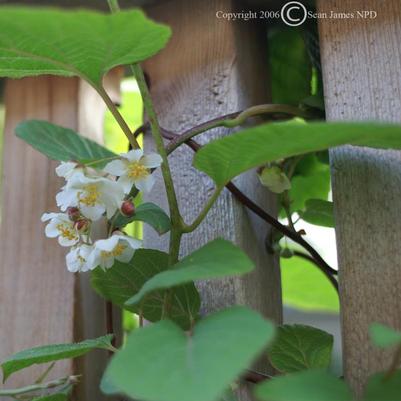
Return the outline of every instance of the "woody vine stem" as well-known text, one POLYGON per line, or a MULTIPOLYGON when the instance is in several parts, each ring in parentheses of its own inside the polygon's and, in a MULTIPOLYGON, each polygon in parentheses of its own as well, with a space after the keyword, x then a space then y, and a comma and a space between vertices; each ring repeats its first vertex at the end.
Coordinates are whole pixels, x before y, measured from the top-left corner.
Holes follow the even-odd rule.
MULTIPOLYGON (((242 124, 247 119, 254 116, 266 114, 282 114, 310 118, 309 114, 297 108, 286 105, 262 105, 252 107, 242 112, 229 114, 208 122, 192 129, 179 136, 175 135, 166 149, 163 142, 163 136, 166 136, 159 123, 142 69, 139 64, 133 64, 131 68, 136 80, 143 100, 144 108, 158 153, 161 155, 163 161, 161 169, 167 196, 171 221, 172 225, 170 234, 169 255, 169 264, 172 265, 178 261, 181 239, 183 234, 192 232, 199 226, 220 194, 223 188, 218 186, 200 213, 191 224, 187 225, 181 216, 168 159, 168 155, 181 145, 190 141, 194 137, 213 128, 220 127, 232 128, 242 124)), ((313 249, 309 246, 305 248, 313 255, 315 263, 322 269, 337 290, 337 281, 332 277, 333 271, 320 257, 313 249)), ((163 315, 169 314, 172 292, 168 291, 164 301, 163 315)), ((117 0, 108 0, 109 7, 112 12, 118 12, 120 8, 117 0)), ((290 237, 296 236, 299 243, 307 244, 295 231, 290 230, 290 237)), ((131 133, 130 143, 136 142, 136 135, 131 133)))

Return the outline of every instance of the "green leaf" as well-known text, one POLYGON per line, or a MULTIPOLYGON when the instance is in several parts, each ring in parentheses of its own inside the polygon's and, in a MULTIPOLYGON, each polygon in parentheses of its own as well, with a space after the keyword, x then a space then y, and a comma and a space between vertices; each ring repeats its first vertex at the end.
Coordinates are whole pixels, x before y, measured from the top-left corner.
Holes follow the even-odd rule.
MULTIPOLYGON (((291 180, 291 188, 289 192, 290 202, 290 208, 292 212, 297 212, 305 209, 305 204, 308 199, 318 199, 327 200, 330 189, 330 171, 329 166, 319 161, 317 154, 310 154, 304 156, 301 161, 297 164, 294 175, 291 180)), ((280 215, 285 218, 285 212, 280 215)))
POLYGON ((238 399, 234 391, 230 386, 222 395, 219 400, 220 401, 238 401, 238 399))
POLYGON ((390 347, 401 344, 401 332, 395 330, 385 325, 378 323, 374 323, 370 325, 369 330, 370 337, 372 341, 377 347, 384 348, 390 347))
MULTIPOLYGON (((160 320, 162 316, 162 309, 166 291, 165 290, 155 291, 143 301, 140 305, 127 306, 125 302, 136 294, 147 281, 161 272, 167 270, 168 266, 168 254, 156 250, 144 249, 140 249, 135 252, 132 260, 127 264, 116 261, 111 269, 104 270, 97 268, 91 274, 91 283, 93 288, 102 296, 116 305, 135 313, 139 314, 141 309, 145 319, 152 322, 160 320)), ((197 320, 200 303, 199 295, 193 283, 189 283, 185 285, 175 288, 170 310, 171 319, 185 329, 189 328, 192 321, 197 320)))
MULTIPOLYGON (((103 159, 108 159, 118 156, 95 142, 81 136, 72 130, 45 121, 33 120, 21 122, 16 128, 16 135, 32 146, 37 150, 51 159, 61 161, 75 161, 87 163, 103 159)), ((96 167, 102 167, 111 160, 107 160, 96 164, 96 167)))
POLYGON ((76 10, 68 11, 51 8, 0 7, 0 76, 5 77, 17 78, 47 74, 67 76, 79 76, 98 88, 102 85, 102 76, 115 66, 136 63, 151 57, 165 46, 170 36, 170 29, 164 25, 158 24, 146 18, 140 10, 123 11, 111 15, 90 11, 76 10))
POLYGON ((335 226, 333 210, 333 203, 331 202, 318 199, 311 199, 306 202, 306 211, 299 211, 300 217, 307 222, 315 225, 327 227, 333 227, 335 226))
POLYGON ((301 325, 284 325, 279 327, 276 339, 268 351, 269 358, 274 368, 283 373, 290 373, 310 369, 327 369, 330 363, 333 344, 333 336, 319 329, 313 327, 301 325))
POLYGON ((280 262, 281 268, 282 283, 283 301, 285 305, 303 310, 312 311, 317 311, 335 313, 339 313, 339 300, 338 295, 324 274, 312 263, 299 257, 295 256, 290 259, 281 258, 280 262))
POLYGON ((41 364, 58 360, 74 358, 85 354, 95 349, 110 349, 111 345, 112 335, 108 335, 94 339, 90 339, 79 343, 65 344, 60 344, 41 346, 21 351, 13 355, 1 364, 3 372, 3 381, 4 383, 11 374, 35 364, 41 364))
POLYGON ((369 380, 364 392, 363 401, 401 401, 401 371, 397 370, 392 376, 388 377, 385 376, 385 373, 376 374, 369 378, 369 380))
POLYGON ((211 315, 197 323, 190 336, 170 321, 165 320, 135 331, 129 336, 125 347, 113 357, 106 371, 104 378, 107 382, 107 390, 114 388, 135 399, 150 401, 214 401, 220 397, 231 383, 249 366, 273 337, 275 327, 257 313, 244 307, 234 307, 211 315))
POLYGON ((274 103, 298 105, 302 99, 311 95, 311 75, 312 69, 302 36, 297 29, 288 29, 272 28, 269 33, 269 41, 268 45, 269 53, 272 90, 272 98, 274 103))
POLYGON ((345 382, 326 372, 317 370, 307 370, 271 379, 257 386, 255 392, 258 399, 262 401, 352 401, 353 397, 345 382))
POLYGON ((113 224, 116 227, 124 227, 128 224, 134 221, 141 221, 147 223, 157 231, 159 235, 161 235, 169 231, 171 227, 171 222, 169 216, 159 206, 152 203, 142 203, 137 207, 134 215, 130 217, 126 217, 121 214, 119 214, 113 224))
POLYGON ((159 273, 145 283, 139 292, 125 303, 130 307, 137 304, 146 296, 156 290, 165 289, 198 280, 215 279, 224 277, 244 274, 250 272, 254 267, 253 262, 237 247, 230 242, 222 239, 216 239, 199 249, 176 264, 172 269, 159 273))
POLYGON ((238 175, 248 170, 276 160, 347 144, 385 149, 390 148, 401 149, 401 126, 392 124, 366 123, 319 123, 301 124, 294 122, 270 123, 247 129, 214 141, 206 145, 196 153, 194 160, 195 167, 209 175, 215 181, 218 186, 222 186, 238 175))

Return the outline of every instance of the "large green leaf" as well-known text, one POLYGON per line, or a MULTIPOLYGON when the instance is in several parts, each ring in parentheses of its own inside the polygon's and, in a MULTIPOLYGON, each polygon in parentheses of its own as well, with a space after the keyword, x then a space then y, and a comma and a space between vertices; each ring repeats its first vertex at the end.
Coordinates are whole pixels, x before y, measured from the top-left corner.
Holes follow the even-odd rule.
POLYGON ((317 123, 303 124, 291 122, 284 123, 269 123, 244 130, 240 132, 214 141, 206 145, 195 154, 194 166, 207 174, 221 187, 236 176, 252 168, 260 166, 266 163, 285 158, 347 144, 380 148, 401 148, 401 125, 370 123, 317 123))
MULTIPOLYGON (((116 261, 112 268, 105 270, 98 268, 91 273, 91 283, 95 290, 102 296, 115 304, 132 312, 139 313, 140 309, 137 305, 131 306, 125 305, 125 302, 136 294, 146 282, 159 273, 165 271, 168 267, 168 254, 156 250, 144 249, 140 249, 135 252, 133 259, 127 264, 121 263, 116 261)), ((189 283, 185 285, 175 288, 170 310, 170 317, 182 327, 188 329, 192 321, 196 320, 200 305, 200 300, 199 295, 193 283, 189 283)), ((153 322, 160 320, 162 315, 162 309, 166 291, 165 290, 155 291, 142 302, 140 306, 145 319, 153 322)))
POLYGON ((232 307, 209 316, 195 325, 192 335, 188 335, 170 321, 165 320, 147 327, 135 331, 129 336, 125 347, 113 357, 104 377, 104 386, 108 393, 114 388, 116 392, 124 393, 133 398, 148 401, 214 401, 221 396, 233 380, 247 368, 274 336, 274 327, 257 313, 244 307, 232 307))
POLYGON ((275 378, 267 381, 262 384, 257 386, 255 391, 258 399, 262 401, 352 401, 353 397, 345 382, 326 372, 317 370, 309 370, 298 372, 275 378))
POLYGON ((3 372, 3 382, 13 373, 35 364, 41 364, 58 360, 74 358, 85 354, 94 349, 110 349, 111 345, 112 335, 108 335, 95 339, 86 340, 80 343, 66 344, 60 344, 41 346, 21 351, 13 355, 1 364, 3 372))
POLYGON ((278 334, 276 339, 268 351, 269 358, 273 366, 279 371, 285 373, 290 373, 310 369, 327 369, 330 363, 333 344, 333 336, 319 329, 313 327, 301 325, 284 325, 278 328, 278 334))
MULTIPOLYGON (((95 142, 81 136, 72 130, 45 121, 33 120, 21 122, 16 128, 16 135, 36 149, 51 159, 61 161, 67 161, 72 160, 86 163, 104 159, 108 159, 118 156, 95 142)), ((106 160, 102 162, 96 163, 96 167, 101 167, 111 160, 106 160)))
POLYGON ((171 227, 171 222, 169 216, 159 206, 149 202, 140 204, 137 208, 134 215, 130 217, 126 217, 121 214, 119 214, 113 224, 116 227, 124 227, 128 224, 134 221, 141 221, 147 223, 157 231, 159 235, 161 235, 169 231, 171 227))
POLYGON ((398 370, 392 375, 388 377, 383 373, 376 374, 369 378, 368 384, 365 389, 364 395, 362 399, 364 401, 401 401, 401 371, 398 370))
POLYGON ((369 328, 369 333, 372 341, 377 347, 384 348, 390 347, 401 344, 401 332, 395 330, 388 326, 378 323, 372 323, 369 328))
POLYGON ((274 103, 290 104, 297 105, 305 98, 311 96, 311 77, 312 69, 306 49, 305 45, 299 30, 286 27, 275 27, 269 31, 269 43, 268 43, 272 89, 272 99, 274 103))
POLYGON ((81 10, 68 11, 48 8, 0 7, 0 76, 16 78, 46 74, 69 76, 79 76, 89 82, 95 87, 101 87, 103 75, 115 66, 136 63, 151 57, 165 46, 170 35, 170 29, 163 25, 157 24, 146 18, 140 10, 122 11, 113 15, 81 10))
POLYGON ((254 267, 253 262, 237 247, 228 241, 221 239, 216 239, 183 259, 175 265, 172 269, 159 273, 145 283, 139 292, 125 303, 131 306, 139 303, 147 295, 157 290, 170 288, 197 280, 215 279, 224 277, 244 274, 250 272, 254 267))
POLYGON ((299 211, 300 217, 307 222, 315 225, 327 227, 335 227, 333 208, 333 203, 331 202, 319 199, 310 199, 305 203, 305 211, 299 211))

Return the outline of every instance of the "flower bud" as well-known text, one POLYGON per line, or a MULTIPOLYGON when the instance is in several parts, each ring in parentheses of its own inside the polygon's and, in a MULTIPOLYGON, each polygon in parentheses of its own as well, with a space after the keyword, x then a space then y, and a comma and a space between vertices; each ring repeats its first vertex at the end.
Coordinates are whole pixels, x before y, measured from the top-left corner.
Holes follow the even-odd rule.
POLYGON ((89 220, 85 219, 80 219, 75 222, 74 226, 77 231, 81 233, 85 232, 88 229, 89 225, 89 220))
POLYGON ((81 218, 81 214, 79 209, 76 207, 68 207, 67 209, 67 213, 70 220, 75 222, 79 220, 81 218))
POLYGON ((122 203, 121 208, 121 213, 125 216, 130 217, 134 215, 135 213, 135 207, 134 203, 130 200, 126 200, 122 203))
POLYGON ((263 168, 263 170, 259 171, 259 179, 262 185, 266 186, 271 192, 279 194, 287 190, 291 189, 291 183, 286 175, 279 166, 271 166, 263 168))

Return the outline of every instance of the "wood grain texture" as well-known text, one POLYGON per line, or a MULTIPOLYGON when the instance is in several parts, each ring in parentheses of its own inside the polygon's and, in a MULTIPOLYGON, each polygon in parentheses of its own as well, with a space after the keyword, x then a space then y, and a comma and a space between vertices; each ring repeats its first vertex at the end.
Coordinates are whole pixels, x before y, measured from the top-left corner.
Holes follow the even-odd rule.
MULTIPOLYGON (((106 319, 105 302, 90 289, 89 274, 75 275, 68 272, 65 265, 65 256, 67 249, 59 246, 56 241, 46 238, 40 218, 44 212, 56 211, 55 195, 63 184, 63 180, 55 176, 54 169, 58 163, 49 160, 14 135, 15 126, 22 120, 34 118, 46 120, 78 131, 96 141, 102 142, 105 107, 92 88, 77 78, 41 77, 7 81, 5 98, 6 112, 6 123, 4 135, 2 181, 2 217, 0 231, 0 314, 0 361, 12 354, 23 349, 45 344, 79 341, 104 335, 106 331, 106 319)), ((100 392, 98 385, 108 359, 107 352, 97 351, 78 359, 73 367, 71 361, 57 362, 48 379, 61 377, 74 373, 84 374, 84 378, 76 393, 76 401, 94 399, 101 401, 106 398, 100 392)), ((45 368, 36 366, 17 373, 7 383, 7 388, 31 384, 45 368)), ((106 89, 118 100, 119 79, 111 77, 107 81, 106 89)), ((120 332, 121 318, 119 311, 114 313, 116 331, 120 332)), ((104 231, 105 225, 98 227, 99 235, 104 231)))
MULTIPOLYGON (((151 91, 162 127, 180 133, 186 129, 223 114, 240 110, 253 105, 267 102, 269 98, 266 61, 267 48, 265 43, 266 33, 255 21, 232 23, 215 18, 217 10, 231 11, 242 4, 228 0, 188 1, 176 0, 169 6, 151 10, 151 16, 172 26, 173 37, 166 49, 144 65, 150 80, 151 91)), ((198 283, 203 299, 202 313, 207 313, 234 304, 247 304, 279 323, 282 317, 280 274, 277 260, 265 252, 264 241, 271 228, 250 214, 225 191, 210 212, 207 218, 195 232, 183 238, 181 255, 186 255, 218 236, 234 241, 256 262, 257 270, 244 278, 198 283)), ((209 178, 192 168, 193 152, 183 145, 170 158, 182 215, 188 223, 192 221, 213 191, 213 184, 209 178)), ((275 197, 268 193, 258 184, 256 174, 252 172, 238 179, 237 184, 260 205, 273 214, 277 213, 275 197)), ((160 237, 151 229, 145 227, 145 247, 166 249, 167 236, 160 237)), ((167 209, 164 187, 158 174, 158 182, 149 199, 167 209)), ((217 129, 197 138, 201 143, 228 134, 229 130, 217 129)), ((146 138, 146 149, 152 148, 152 139, 146 138)))
MULTIPOLYGON (((60 78, 41 77, 18 80, 7 81, 5 98, 6 110, 6 123, 4 132, 2 182, 2 217, 0 231, 0 323, 0 361, 10 355, 25 348, 52 343, 70 342, 73 338, 74 304, 74 276, 67 271, 64 258, 65 250, 44 236, 44 226, 39 219, 44 212, 56 209, 54 197, 63 182, 54 173, 55 163, 24 143, 14 135, 14 128, 23 119, 38 118, 75 128, 77 123, 77 106, 78 80, 67 80, 60 78)), ((8 387, 31 384, 44 369, 35 367, 19 372, 6 383, 8 387)), ((61 377, 71 372, 71 365, 69 361, 58 363, 49 377, 61 377)))
MULTIPOLYGON (((401 330, 401 251, 400 246, 401 230, 398 224, 401 194, 401 153, 396 151, 383 151, 347 146, 331 151, 331 159, 340 272, 341 309, 345 377, 359 394, 368 375, 378 370, 389 368, 390 355, 371 346, 368 337, 368 325, 373 322, 381 322, 401 330)), ((358 10, 376 10, 379 16, 374 20, 355 19, 351 20, 319 20, 326 107, 328 120, 368 120, 401 121, 401 50, 400 46, 401 28, 401 3, 397 0, 380 1, 368 0, 350 0, 344 1, 320 0, 319 11, 328 13, 332 10, 340 12, 350 12, 358 10)))

